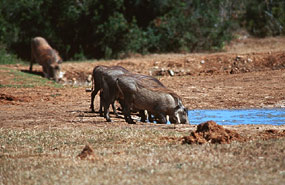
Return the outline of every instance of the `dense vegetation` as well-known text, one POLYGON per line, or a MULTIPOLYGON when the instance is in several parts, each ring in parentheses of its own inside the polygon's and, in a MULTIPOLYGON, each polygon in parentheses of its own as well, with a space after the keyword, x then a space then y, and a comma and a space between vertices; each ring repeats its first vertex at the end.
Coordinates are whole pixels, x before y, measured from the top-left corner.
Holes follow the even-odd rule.
POLYGON ((285 0, 253 0, 249 1, 241 0, 188 0, 97 0, 0 0, 0 50, 2 54, 6 50, 12 52, 25 59, 30 59, 30 41, 32 37, 39 36, 45 37, 53 47, 57 49, 65 60, 70 59, 99 58, 110 58, 123 57, 132 53, 189 52, 207 50, 220 50, 226 42, 233 38, 233 32, 241 27, 253 35, 264 37, 285 34, 285 0))

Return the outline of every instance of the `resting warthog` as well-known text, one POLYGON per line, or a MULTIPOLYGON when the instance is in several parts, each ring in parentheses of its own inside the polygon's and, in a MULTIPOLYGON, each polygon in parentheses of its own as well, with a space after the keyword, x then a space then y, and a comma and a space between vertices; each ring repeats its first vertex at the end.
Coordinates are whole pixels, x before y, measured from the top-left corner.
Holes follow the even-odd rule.
POLYGON ((117 115, 116 109, 114 105, 114 103, 115 99, 113 98, 111 102, 109 101, 110 91, 109 93, 110 89, 113 93, 114 89, 110 86, 115 86, 116 75, 121 74, 128 73, 128 70, 120 66, 115 66, 107 67, 109 66, 98 65, 100 66, 96 66, 93 70, 92 77, 93 81, 92 79, 93 86, 92 84, 91 103, 90 107, 93 113, 94 111, 95 113, 94 106, 94 101, 95 97, 100 90, 101 90, 100 97, 100 107, 99 112, 101 116, 103 115, 102 110, 102 108, 105 103, 105 99, 106 99, 107 103, 112 103, 113 110, 116 115, 117 115), (108 78, 109 86, 108 85, 108 84, 103 85, 103 79, 104 75, 107 80, 108 78), (103 87, 105 87, 104 91, 103 87), (114 80, 113 77, 113 75, 114 76, 114 80), (113 82, 112 81, 113 78, 113 82))
POLYGON ((33 63, 37 62, 39 64, 42 66, 44 75, 47 78, 57 81, 59 80, 60 72, 60 68, 59 64, 63 62, 57 51, 52 48, 44 38, 40 37, 36 37, 32 39, 31 44, 31 56, 30 71, 32 71, 33 63))
POLYGON ((172 91, 164 87, 154 87, 148 84, 146 80, 139 79, 129 75, 122 75, 117 78, 116 84, 120 93, 124 98, 124 106, 125 104, 124 110, 125 120, 129 123, 134 123, 130 115, 130 108, 134 108, 140 110, 146 110, 152 114, 157 118, 159 123, 166 123, 167 121, 166 116, 169 115, 171 123, 177 123, 182 124, 189 123, 188 118, 188 111, 183 105, 180 97, 172 91))

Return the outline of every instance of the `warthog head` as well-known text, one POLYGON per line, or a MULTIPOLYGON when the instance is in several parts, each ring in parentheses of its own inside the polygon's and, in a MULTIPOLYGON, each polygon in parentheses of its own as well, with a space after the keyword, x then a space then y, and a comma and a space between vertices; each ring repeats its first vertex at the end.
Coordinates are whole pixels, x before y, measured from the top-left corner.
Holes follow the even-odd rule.
POLYGON ((178 100, 178 104, 175 108, 174 116, 171 116, 170 118, 170 122, 172 123, 185 124, 189 124, 188 115, 188 109, 184 107, 181 101, 182 100, 178 100))
POLYGON ((60 78, 60 72, 61 70, 59 65, 57 64, 52 64, 49 66, 48 77, 50 79, 54 79, 52 80, 58 81, 60 78))
POLYGON ((48 78, 50 78, 56 81, 59 81, 62 77, 60 64, 62 63, 62 58, 59 56, 57 51, 56 50, 52 50, 52 61, 48 70, 48 76, 49 74, 48 78))

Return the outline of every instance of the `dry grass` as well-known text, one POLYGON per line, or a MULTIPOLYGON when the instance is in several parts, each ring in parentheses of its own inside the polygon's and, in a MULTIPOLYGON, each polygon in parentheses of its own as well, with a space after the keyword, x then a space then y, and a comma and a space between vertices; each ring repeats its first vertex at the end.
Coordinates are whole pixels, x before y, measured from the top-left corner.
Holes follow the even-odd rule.
POLYGON ((235 143, 220 145, 209 144, 201 145, 183 145, 178 141, 163 138, 177 138, 186 135, 190 132, 178 132, 172 129, 158 129, 151 127, 126 126, 106 127, 93 129, 83 128, 74 129, 70 128, 62 129, 14 130, 0 129, 0 142, 1 146, 0 153, 0 184, 285 184, 285 139, 265 140, 255 140, 243 143, 235 143), (95 157, 89 160, 82 160, 76 156, 81 152, 87 142, 93 148, 95 157))

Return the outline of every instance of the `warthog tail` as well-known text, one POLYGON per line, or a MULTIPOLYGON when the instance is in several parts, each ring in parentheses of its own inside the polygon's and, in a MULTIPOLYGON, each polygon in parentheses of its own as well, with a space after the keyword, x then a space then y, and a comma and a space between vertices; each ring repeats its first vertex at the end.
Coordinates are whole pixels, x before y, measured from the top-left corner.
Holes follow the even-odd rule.
POLYGON ((120 96, 124 96, 123 92, 118 83, 118 78, 116 81, 116 85, 119 91, 119 96, 122 95, 120 96))

